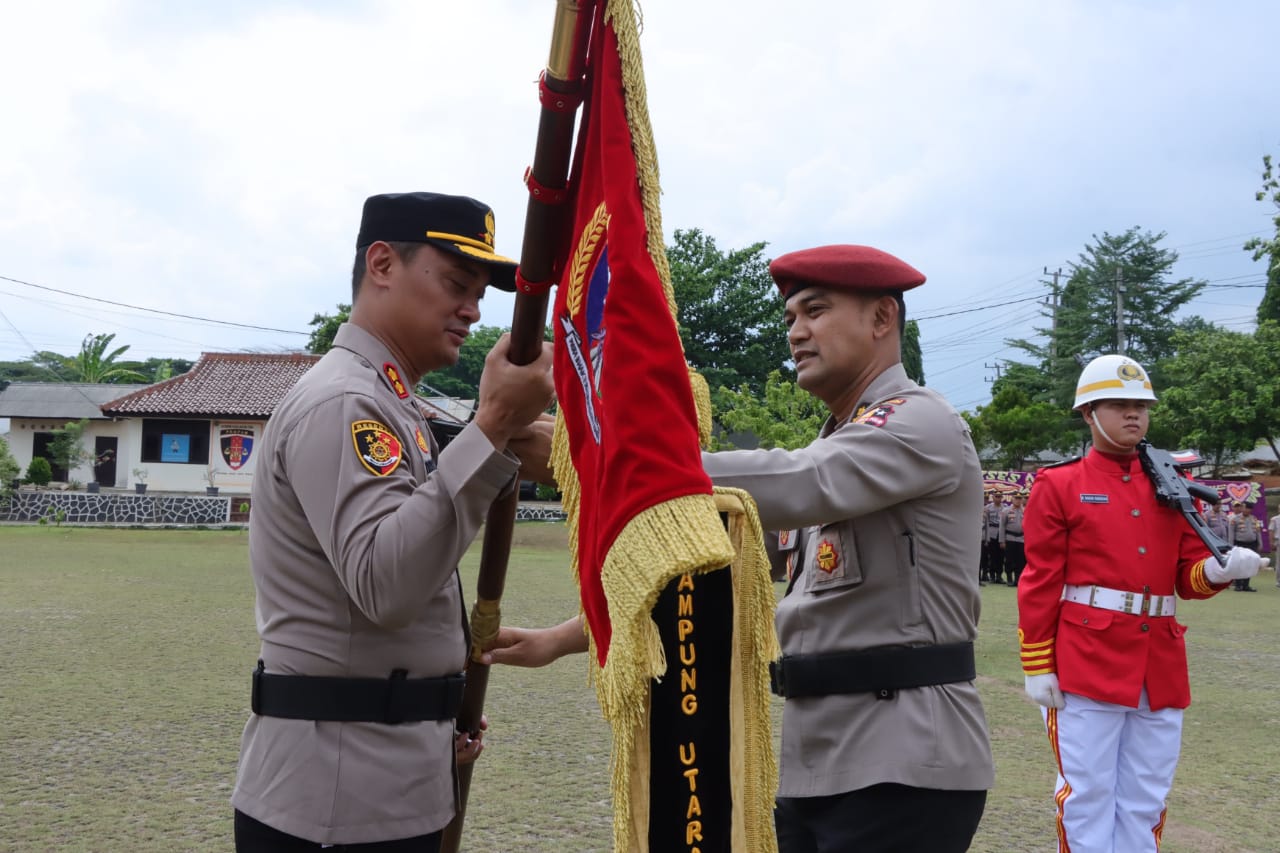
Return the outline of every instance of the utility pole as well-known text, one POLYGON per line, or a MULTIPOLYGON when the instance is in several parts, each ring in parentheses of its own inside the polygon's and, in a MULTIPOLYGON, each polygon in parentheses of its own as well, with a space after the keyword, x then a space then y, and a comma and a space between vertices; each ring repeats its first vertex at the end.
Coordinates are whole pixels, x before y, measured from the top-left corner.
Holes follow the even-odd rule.
MULTIPOLYGON (((1056 359, 1056 343, 1057 321, 1059 302, 1059 278, 1062 272, 1060 267, 1052 274, 1053 278, 1051 297, 1051 336, 1049 344, 1049 354, 1051 362, 1056 359)), ((1044 269, 1044 274, 1048 275, 1047 265, 1044 269)))
POLYGON ((1000 378, 1004 365, 998 362, 995 364, 988 364, 984 363, 984 368, 995 371, 995 380, 988 377, 984 377, 986 381, 994 383, 996 381, 1000 378))
POLYGON ((1115 276, 1116 316, 1115 320, 1116 330, 1116 352, 1121 355, 1125 354, 1123 341, 1124 341, 1123 299, 1125 291, 1122 275, 1122 268, 1117 266, 1115 276))

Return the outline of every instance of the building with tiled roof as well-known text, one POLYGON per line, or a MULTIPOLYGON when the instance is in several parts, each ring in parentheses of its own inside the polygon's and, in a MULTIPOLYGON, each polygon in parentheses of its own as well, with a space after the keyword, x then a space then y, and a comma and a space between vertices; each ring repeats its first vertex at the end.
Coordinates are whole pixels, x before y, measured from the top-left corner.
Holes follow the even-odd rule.
MULTIPOLYGON (((234 493, 248 493, 256 464, 255 448, 276 405, 321 356, 303 353, 203 353, 189 372, 152 385, 73 385, 62 383, 14 383, 0 395, 0 413, 12 417, 11 451, 24 470, 35 454, 45 456, 54 431, 82 418, 91 420, 85 434, 85 449, 92 447, 95 460, 73 470, 56 472, 55 479, 97 483, 104 488, 127 488, 143 482, 154 491, 194 492, 213 485, 234 493)), ((466 420, 470 406, 445 398, 419 398, 425 414, 441 423, 466 420)))
POLYGON ((102 412, 109 416, 124 417, 154 416, 170 418, 181 416, 216 419, 233 417, 266 419, 286 393, 321 357, 304 353, 203 353, 195 365, 186 373, 115 398, 102 404, 102 412))

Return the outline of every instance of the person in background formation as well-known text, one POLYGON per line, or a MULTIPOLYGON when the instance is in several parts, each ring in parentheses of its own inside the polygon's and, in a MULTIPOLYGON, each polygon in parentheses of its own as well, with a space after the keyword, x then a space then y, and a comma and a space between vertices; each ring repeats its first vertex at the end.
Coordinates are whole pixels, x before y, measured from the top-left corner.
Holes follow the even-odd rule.
POLYGON ((1271 561, 1271 566, 1276 572, 1276 586, 1280 589, 1280 511, 1276 511, 1278 512, 1270 517, 1268 528, 1272 554, 1271 561))
POLYGON ((1025 565, 1024 536, 1023 531, 1024 511, 1024 496, 1020 491, 1012 496, 1010 505, 1001 512, 999 538, 1003 554, 1008 586, 1016 586, 1025 565))
MULTIPOLYGON (((982 599, 972 569, 979 548, 972 528, 982 509, 982 472, 966 423, 943 397, 911 380, 900 362, 905 290, 923 283, 924 276, 894 256, 865 246, 828 246, 782 255, 769 268, 785 302, 785 320, 799 386, 825 402, 830 414, 817 439, 804 448, 703 453, 704 466, 715 483, 744 489, 754 497, 765 529, 798 528, 793 573, 775 618, 783 655, 775 670, 774 691, 785 697, 776 824, 780 853, 829 851, 955 853, 969 849, 995 776, 989 734, 975 679, 973 646, 982 599)), ((577 618, 540 632, 504 627, 488 660, 538 666, 568 651, 585 651, 587 643, 577 618)))
POLYGON ((1149 428, 1149 406, 1156 399, 1145 369, 1122 355, 1096 357, 1081 372, 1074 405, 1090 429, 1093 445, 1086 456, 1042 469, 1035 478, 1024 519, 1027 565, 1018 588, 1019 639, 1026 692, 1041 707, 1057 768, 1056 820, 1059 853, 1148 853, 1159 850, 1169 793, 1180 750, 1183 710, 1191 703, 1183 625, 1175 620, 1176 597, 1201 600, 1218 594, 1232 579, 1252 577, 1264 561, 1252 550, 1237 546, 1221 561, 1210 553, 1181 513, 1156 501, 1153 485, 1142 469, 1136 449, 1149 428))
POLYGON ((1206 511, 1202 509, 1202 513, 1209 528, 1218 538, 1225 542, 1230 542, 1229 515, 1223 511, 1223 501, 1210 505, 1206 511))
POLYGON ((1001 512, 1003 505, 998 492, 989 491, 982 512, 984 531, 984 542, 983 547, 986 559, 987 573, 987 580, 992 583, 1003 583, 1004 560, 999 537, 1001 512))
MULTIPOLYGON (((1260 548, 1261 524, 1249 508, 1242 502, 1236 502, 1234 506, 1235 512, 1230 524, 1230 535, 1227 541, 1234 545, 1238 545, 1255 550, 1260 548)), ((1249 583, 1249 578, 1235 580, 1233 586, 1235 591, 1257 592, 1256 588, 1249 583)))
POLYGON ((977 522, 977 543, 979 587, 988 586, 988 558, 986 544, 986 505, 984 497, 984 504, 980 507, 977 522))
POLYGON ((433 853, 456 808, 455 765, 473 760, 481 749, 480 733, 454 733, 470 639, 457 565, 495 499, 516 487, 518 474, 545 479, 551 432, 538 418, 553 398, 551 344, 527 367, 509 363, 505 335, 488 355, 479 384, 479 405, 473 419, 441 453, 411 390, 424 373, 456 363, 488 285, 512 291, 515 262, 495 254, 493 211, 474 199, 429 193, 373 195, 364 204, 353 274, 351 319, 337 330, 332 349, 295 384, 276 409, 265 432, 253 488, 254 520, 248 538, 261 647, 233 798, 236 851, 303 851, 327 848, 433 853))

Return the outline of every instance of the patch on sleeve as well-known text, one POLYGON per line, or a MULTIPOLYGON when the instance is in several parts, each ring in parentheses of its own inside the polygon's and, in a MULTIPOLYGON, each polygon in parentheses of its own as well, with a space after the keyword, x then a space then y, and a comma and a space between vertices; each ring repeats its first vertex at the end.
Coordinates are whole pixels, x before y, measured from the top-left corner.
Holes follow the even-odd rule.
POLYGON ((361 462, 369 471, 379 476, 385 476, 391 473, 398 467, 403 455, 401 442, 386 426, 376 421, 368 420, 352 422, 351 429, 354 447, 361 462))
POLYGON ((895 398, 883 402, 873 407, 869 407, 857 415, 853 422, 859 424, 868 424, 875 427, 882 427, 894 412, 896 407, 906 402, 905 398, 895 398))
POLYGON ((400 399, 405 399, 409 397, 409 392, 402 381, 397 366, 391 362, 386 362, 383 366, 384 375, 385 375, 392 388, 400 399))

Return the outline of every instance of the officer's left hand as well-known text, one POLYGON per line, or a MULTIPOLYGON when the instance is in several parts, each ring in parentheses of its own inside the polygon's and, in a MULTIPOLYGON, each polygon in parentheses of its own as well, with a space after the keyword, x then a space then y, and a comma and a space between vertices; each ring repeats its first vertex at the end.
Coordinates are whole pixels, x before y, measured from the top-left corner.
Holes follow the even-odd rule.
POLYGON ((483 732, 488 729, 487 718, 483 714, 480 723, 480 730, 474 738, 468 732, 460 732, 455 734, 455 753, 457 766, 463 766, 473 763, 483 750, 483 732))

